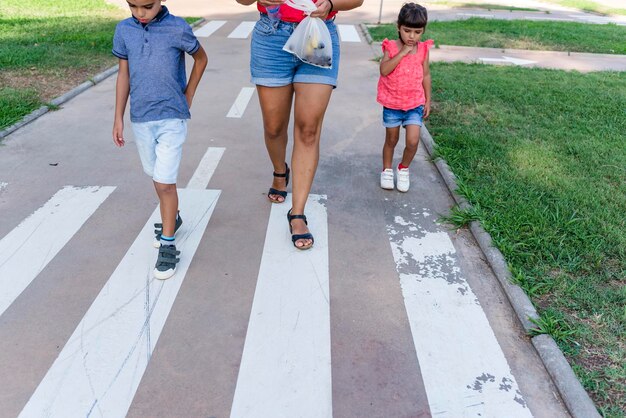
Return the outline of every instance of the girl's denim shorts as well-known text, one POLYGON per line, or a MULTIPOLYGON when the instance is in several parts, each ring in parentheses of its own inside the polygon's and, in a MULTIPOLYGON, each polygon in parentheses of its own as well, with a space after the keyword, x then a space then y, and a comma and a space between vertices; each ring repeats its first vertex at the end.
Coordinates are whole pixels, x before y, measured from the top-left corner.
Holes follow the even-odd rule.
POLYGON ((289 85, 293 83, 313 83, 337 86, 338 71, 340 56, 340 47, 336 24, 331 20, 325 21, 332 39, 333 55, 332 68, 327 69, 304 63, 294 55, 282 49, 298 24, 270 19, 266 14, 262 14, 255 26, 252 34, 250 67, 251 73, 251 82, 256 85, 271 87, 277 87, 289 85))
POLYGON ((423 116, 424 106, 420 105, 419 107, 405 111, 387 108, 388 107, 383 107, 383 126, 386 128, 392 128, 401 126, 405 127, 408 125, 414 125, 423 126, 423 116))

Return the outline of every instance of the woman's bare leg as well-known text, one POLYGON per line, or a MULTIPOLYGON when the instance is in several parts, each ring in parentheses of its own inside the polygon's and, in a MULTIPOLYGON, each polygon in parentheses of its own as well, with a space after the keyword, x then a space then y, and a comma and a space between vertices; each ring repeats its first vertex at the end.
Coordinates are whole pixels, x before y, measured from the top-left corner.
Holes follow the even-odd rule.
MULTIPOLYGON (((294 144, 292 158, 293 186, 292 214, 304 214, 305 205, 311 188, 316 171, 319 158, 319 147, 323 120, 332 92, 332 86, 321 84, 294 83, 295 99, 294 144)), ((303 234, 309 231, 303 220, 297 219, 292 221, 293 234, 303 234)), ((310 245, 311 241, 306 239, 296 241, 296 246, 300 247, 310 245)))
MULTIPOLYGON (((257 86, 258 95, 263 117, 264 133, 264 137, 267 150, 272 163, 274 172, 279 173, 285 173, 286 149, 288 141, 288 134, 287 132, 291 110, 293 94, 294 90, 292 85, 281 87, 271 87, 257 86)), ((274 177, 273 182, 271 187, 280 190, 286 190, 285 177, 274 177)), ((279 202, 283 202, 284 198, 278 195, 270 194, 269 198, 274 201, 279 202)))

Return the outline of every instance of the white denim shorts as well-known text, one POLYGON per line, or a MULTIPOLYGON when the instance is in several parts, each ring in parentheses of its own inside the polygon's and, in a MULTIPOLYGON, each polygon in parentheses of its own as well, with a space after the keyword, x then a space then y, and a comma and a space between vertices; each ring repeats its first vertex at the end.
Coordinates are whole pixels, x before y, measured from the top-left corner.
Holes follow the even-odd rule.
POLYGON ((183 119, 164 119, 164 120, 136 123, 132 123, 134 135, 144 172, 151 177, 156 182, 164 184, 176 184, 178 172, 182 156, 182 147, 187 135, 187 120, 183 119))

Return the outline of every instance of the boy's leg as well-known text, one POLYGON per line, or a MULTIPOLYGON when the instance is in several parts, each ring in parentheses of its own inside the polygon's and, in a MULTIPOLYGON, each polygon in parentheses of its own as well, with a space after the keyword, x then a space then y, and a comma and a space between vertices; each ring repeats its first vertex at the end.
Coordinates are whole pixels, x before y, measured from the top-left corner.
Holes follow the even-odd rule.
POLYGON ((406 125, 406 145, 403 152, 403 156, 401 162, 402 166, 408 167, 412 161, 418 149, 420 134, 420 125, 406 125))
POLYGON ((174 237, 178 207, 178 196, 176 186, 177 177, 182 155, 182 146, 186 138, 186 120, 175 119, 160 120, 155 150, 156 160, 153 179, 156 191, 160 201, 160 208, 163 226, 162 230, 161 243, 154 272, 154 276, 158 279, 168 279, 174 275, 179 258, 180 252, 176 249, 174 237))
POLYGON ((185 120, 175 119, 168 119, 159 122, 159 132, 156 141, 157 143, 155 148, 156 160, 154 168, 153 180, 156 191, 160 201, 160 207, 163 224, 162 235, 169 237, 174 237, 176 219, 178 208, 178 198, 176 186, 178 172, 182 155, 182 147, 186 137, 187 129, 185 120))
POLYGON ((154 181, 155 189, 159 198, 162 223, 163 224, 162 235, 168 237, 173 237, 175 232, 175 226, 178 209, 178 198, 176 184, 165 184, 154 181))

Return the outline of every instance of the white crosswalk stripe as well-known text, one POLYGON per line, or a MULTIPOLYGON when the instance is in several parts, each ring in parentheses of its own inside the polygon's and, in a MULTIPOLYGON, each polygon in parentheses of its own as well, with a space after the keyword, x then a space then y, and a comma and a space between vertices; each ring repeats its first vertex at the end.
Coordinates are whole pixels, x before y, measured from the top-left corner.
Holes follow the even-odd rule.
POLYGON ((244 21, 239 24, 228 36, 228 38, 235 39, 244 39, 248 38, 254 27, 257 22, 244 21))
POLYGON ((245 87, 241 89, 241 90, 235 101, 231 107, 226 117, 231 118, 240 118, 242 117, 249 102, 255 91, 255 87, 245 87))
POLYGON ((66 244, 113 191, 116 187, 79 187, 67 186, 59 191, 39 209, 23 221, 0 241, 0 316, 4 312, 66 244))
POLYGON ((217 202, 220 192, 213 190, 192 190, 180 189, 179 193, 181 204, 184 209, 185 222, 177 234, 177 247, 181 252, 181 259, 175 275, 166 281, 160 281, 153 278, 152 272, 157 251, 152 247, 153 224, 161 219, 158 207, 154 212, 131 247, 81 321, 54 363, 20 414, 22 418, 43 416, 64 417, 88 416, 95 414, 105 417, 125 417, 174 301, 217 202))
POLYGON ((342 42, 361 42, 360 37, 354 25, 349 25, 341 24, 337 25, 341 41, 342 42))
MULTIPOLYGON (((459 268, 455 249, 447 233, 438 229, 433 221, 424 221, 434 227, 427 229, 416 220, 424 219, 424 211, 399 206, 388 218, 387 228, 391 246, 397 268, 418 359, 432 415, 439 417, 528 417, 532 416, 523 398, 500 346, 478 301, 459 268)), ((436 218, 426 213, 432 219, 436 218)))
MULTIPOLYGON (((362 42, 361 38, 355 25, 342 24, 337 25, 341 42, 352 43, 362 42)), ((231 39, 245 39, 249 37, 256 23, 255 21, 244 21, 239 23, 236 27, 227 37, 231 39)), ((194 31, 195 35, 202 38, 208 38, 228 22, 229 21, 218 20, 210 21, 198 29, 194 31)))
POLYGON ((312 249, 304 251, 294 248, 288 234, 287 211, 290 206, 290 194, 285 204, 272 206, 250 319, 230 418, 302 417, 321 418, 332 417, 329 277, 326 207, 324 196, 310 195, 307 205, 307 214, 311 225, 315 225, 315 243, 312 249))
POLYGON ((219 20, 215 21, 210 21, 206 24, 195 31, 194 30, 194 34, 198 37, 208 37, 210 36, 224 25, 227 21, 219 20))

